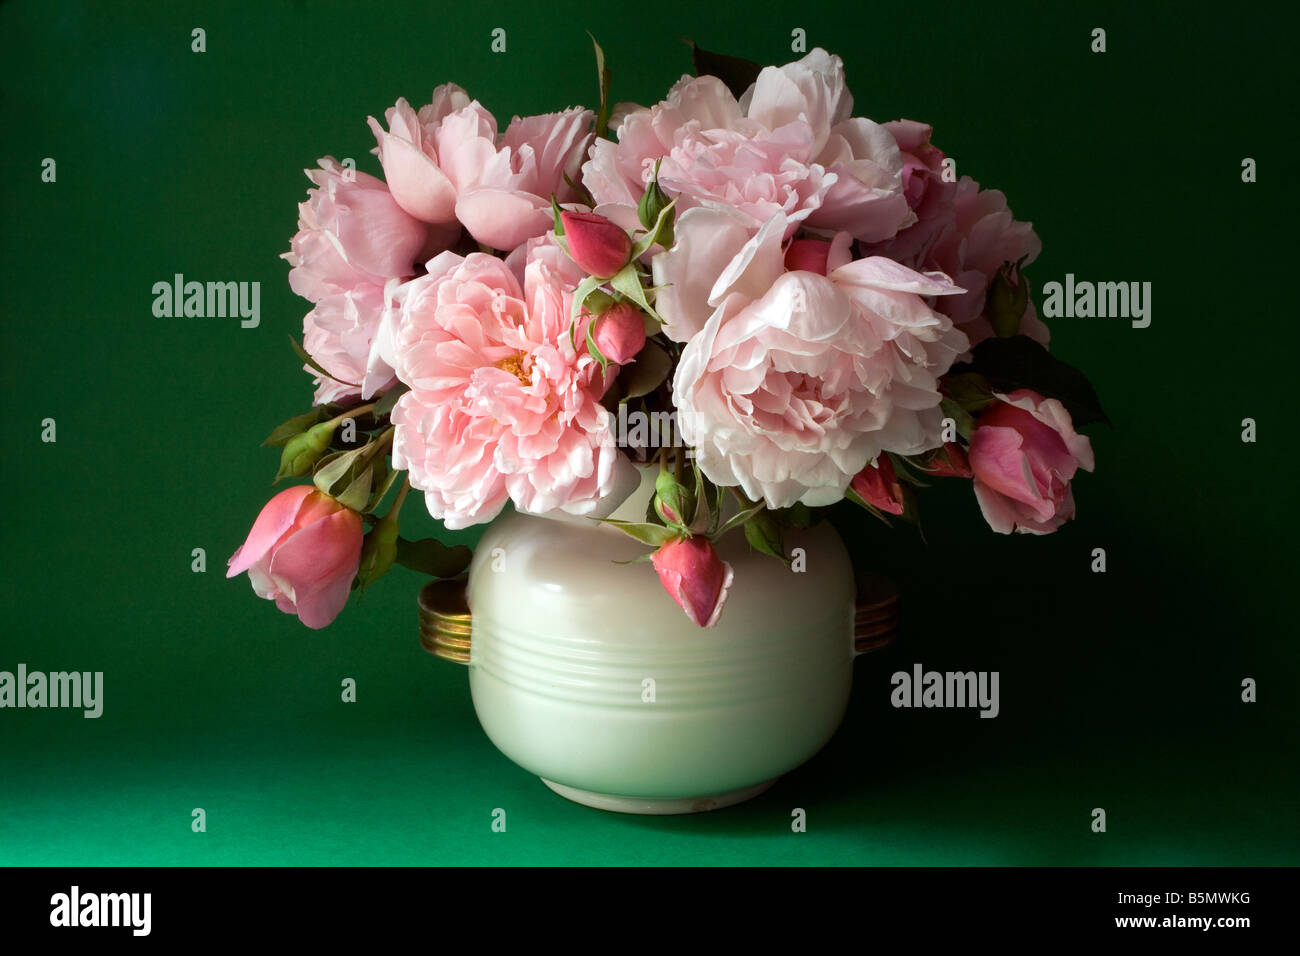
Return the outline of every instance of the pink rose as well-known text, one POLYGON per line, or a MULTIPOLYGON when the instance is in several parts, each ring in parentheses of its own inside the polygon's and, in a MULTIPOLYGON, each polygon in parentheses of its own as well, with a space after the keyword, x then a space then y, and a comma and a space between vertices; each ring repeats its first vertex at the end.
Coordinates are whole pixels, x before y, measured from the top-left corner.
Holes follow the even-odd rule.
POLYGON ((802 225, 825 230, 842 230, 867 242, 887 239, 914 219, 903 194, 901 155, 889 131, 868 120, 850 117, 853 99, 846 88, 841 60, 818 48, 795 63, 765 69, 739 102, 715 76, 683 77, 657 107, 629 111, 617 128, 618 143, 597 139, 583 168, 583 181, 598 203, 635 207, 659 160, 659 183, 677 199, 679 214, 699 205, 735 210, 753 230, 781 212, 791 234, 802 225))
POLYGON ((721 560, 707 538, 697 537, 672 539, 659 547, 650 558, 663 586, 694 624, 703 627, 713 627, 717 623, 734 577, 732 566, 721 560))
POLYGON ((898 480, 891 460, 887 454, 882 454, 874 465, 868 465, 852 480, 851 487, 865 502, 888 514, 902 515, 905 509, 905 502, 902 487, 898 480))
POLYGON ((870 249, 870 253, 887 256, 915 269, 937 268, 926 259, 929 251, 943 230, 953 219, 953 204, 957 189, 957 181, 945 181, 944 153, 931 143, 932 126, 909 120, 897 120, 883 124, 899 144, 903 166, 903 191, 909 205, 916 217, 916 222, 885 242, 870 249))
POLYGON ((785 269, 782 241, 786 224, 778 214, 746 242, 734 232, 727 216, 693 209, 681 219, 682 241, 653 260, 656 286, 672 282, 672 293, 656 300, 672 337, 687 336, 672 386, 683 439, 697 450, 697 462, 706 476, 721 486, 740 486, 750 498, 779 509, 800 501, 813 507, 839 501, 852 478, 884 451, 915 455, 939 445, 942 419, 938 381, 968 344, 947 317, 930 308, 923 297, 955 295, 961 290, 941 274, 921 274, 881 257, 850 261, 850 236, 840 233, 827 250, 827 275, 785 269), (724 252, 723 245, 734 253, 715 281, 691 276, 700 266, 711 273, 724 252), (710 255, 692 261, 684 253, 711 246, 710 255))
POLYGON ((575 263, 588 275, 603 277, 614 276, 628 263, 632 249, 632 242, 627 232, 604 216, 588 212, 564 210, 559 214, 569 252, 575 263))
POLYGON ((595 114, 584 108, 514 119, 499 137, 495 117, 457 87, 447 86, 436 89, 433 103, 416 113, 402 100, 387 114, 390 129, 386 134, 375 120, 371 120, 386 173, 394 180, 394 191, 409 211, 432 223, 459 220, 476 240, 495 249, 510 251, 530 238, 544 235, 552 226, 551 195, 563 203, 577 197, 564 178, 575 179, 592 136, 590 129, 595 114))
POLYGON ((602 313, 596 320, 593 337, 597 347, 607 360, 619 365, 625 365, 633 361, 646 343, 645 321, 640 310, 627 301, 617 303, 602 313))
MULTIPOLYGON (((966 290, 965 294, 954 297, 936 306, 966 332, 973 346, 993 335, 992 325, 984 313, 989 287, 1002 265, 1025 259, 1025 266, 1034 261, 1041 251, 1041 242, 1033 230, 1032 224, 1015 220, 1003 193, 997 190, 983 189, 971 177, 962 177, 957 185, 950 219, 945 223, 924 260, 924 268, 944 271, 966 290)), ((1047 346, 1049 334, 1030 300, 1021 321, 1020 332, 1047 346)))
POLYGON ((394 407, 393 467, 408 470, 412 486, 424 492, 429 512, 455 530, 492 519, 510 498, 522 510, 541 514, 559 509, 574 514, 590 514, 632 465, 616 450, 610 413, 599 402, 606 386, 598 361, 585 350, 585 326, 576 329, 576 350, 570 339, 571 292, 583 276, 559 248, 547 240, 537 239, 513 262, 523 262, 523 285, 505 261, 477 252, 464 258, 447 252, 428 263, 428 273, 398 288, 380 333, 379 352, 410 389, 394 407))
POLYGON ((302 623, 313 629, 323 628, 335 619, 346 603, 359 564, 363 540, 363 528, 361 516, 309 485, 291 487, 273 497, 259 514, 246 541, 228 561, 228 578, 247 571, 257 596, 274 600, 281 611, 297 614, 302 623))
POLYGON ((291 241, 291 251, 282 256, 292 265, 288 280, 294 292, 315 303, 332 294, 349 292, 360 286, 383 286, 389 279, 409 277, 415 273, 415 264, 428 238, 428 228, 408 214, 396 203, 384 182, 363 172, 342 168, 331 156, 319 160, 320 169, 305 171, 316 187, 308 190, 308 200, 299 205, 299 230, 291 241))
POLYGON ((1007 395, 995 394, 1000 401, 981 414, 972 436, 969 459, 974 476, 974 489, 982 512, 992 528, 999 533, 1022 532, 1040 534, 1052 532, 1074 516, 1075 507, 1070 482, 1079 467, 1091 472, 1095 461, 1089 439, 1076 433, 1069 415, 1060 402, 1022 388, 1007 395))

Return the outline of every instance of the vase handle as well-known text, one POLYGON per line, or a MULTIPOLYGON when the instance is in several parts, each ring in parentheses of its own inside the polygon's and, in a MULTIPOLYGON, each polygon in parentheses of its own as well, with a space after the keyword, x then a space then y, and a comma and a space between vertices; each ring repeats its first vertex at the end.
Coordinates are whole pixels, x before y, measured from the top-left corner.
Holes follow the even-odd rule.
POLYGON ((418 594, 419 617, 419 639, 425 650, 442 659, 466 665, 470 663, 472 622, 466 598, 466 578, 438 580, 425 585, 418 594))
POLYGON ((854 634, 854 652, 859 655, 880 649, 892 643, 898 633, 900 599, 897 585, 885 577, 867 572, 860 572, 856 575, 857 595, 855 605, 854 634))

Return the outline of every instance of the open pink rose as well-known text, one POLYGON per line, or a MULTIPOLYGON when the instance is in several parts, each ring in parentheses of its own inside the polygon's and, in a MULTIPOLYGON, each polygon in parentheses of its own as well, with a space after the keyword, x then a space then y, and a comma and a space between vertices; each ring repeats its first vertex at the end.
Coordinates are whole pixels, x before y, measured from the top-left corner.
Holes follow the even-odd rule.
POLYGON ((939 446, 942 421, 938 380, 968 343, 947 317, 929 307, 925 297, 954 295, 962 291, 942 274, 921 274, 881 257, 851 261, 850 237, 842 232, 828 245, 825 276, 809 270, 787 271, 782 242, 786 223, 777 215, 748 240, 733 218, 720 211, 696 209, 681 217, 679 243, 653 260, 655 284, 668 286, 656 301, 670 336, 686 342, 672 386, 679 427, 704 474, 720 486, 740 486, 750 498, 779 509, 800 501, 813 507, 839 501, 851 480, 884 450, 910 456, 939 446))
POLYGON ((1089 438, 1076 434, 1070 416, 1060 402, 1024 389, 996 396, 1000 401, 981 414, 972 436, 969 459, 974 476, 974 489, 982 512, 993 530, 1001 533, 1020 532, 1039 534, 1052 532, 1074 516, 1075 507, 1070 483, 1078 468, 1093 471, 1094 458, 1089 438))
POLYGON ((869 120, 851 117, 852 103, 840 59, 818 48, 794 63, 763 69, 753 87, 738 101, 716 76, 683 77, 656 107, 629 111, 617 128, 618 143, 597 139, 583 168, 583 182, 599 204, 635 206, 659 161, 659 183, 678 201, 678 215, 698 205, 735 210, 755 229, 779 212, 784 215, 790 235, 802 225, 824 230, 843 230, 864 241, 883 241, 914 220, 903 193, 901 155, 890 132, 869 120))
POLYGON ((651 559, 663 587, 694 623, 701 627, 713 627, 718 621, 735 575, 730 564, 721 560, 707 538, 696 536, 671 540, 660 546, 651 559))
POLYGON ((543 235, 552 227, 551 195, 563 202, 577 198, 565 178, 575 179, 591 138, 592 111, 580 108, 516 119, 498 136, 497 119, 476 100, 471 102, 461 88, 449 85, 436 89, 433 102, 416 113, 403 100, 387 113, 389 132, 371 119, 385 171, 394 184, 394 192, 407 210, 428 222, 460 221, 477 242, 508 252, 530 238, 543 235))
POLYGON ((258 597, 274 600, 281 611, 296 614, 308 628, 320 629, 332 622, 345 605, 359 564, 363 540, 363 527, 360 515, 309 485, 289 487, 272 498, 258 516, 245 543, 230 557, 227 578, 246 572, 258 597))
MULTIPOLYGON (((967 292, 935 305, 965 331, 973 347, 994 334, 985 310, 989 288, 999 269, 1005 264, 1025 260, 1025 266, 1034 261, 1041 251, 1041 242, 1030 223, 1015 220, 1003 192, 991 189, 982 189, 971 177, 962 177, 958 182, 950 214, 923 260, 923 268, 940 270, 951 276, 967 292)), ((1050 340, 1047 327, 1040 321, 1031 299, 1022 318, 1019 331, 1046 346, 1050 340)))
POLYGON ((633 468, 615 446, 610 413, 599 404, 606 385, 598 361, 585 350, 585 324, 570 338, 571 293, 583 276, 555 244, 538 238, 512 264, 524 263, 522 286, 507 262, 478 252, 464 258, 447 252, 428 263, 428 273, 398 288, 380 334, 379 352, 410 389, 394 407, 393 467, 408 470, 412 486, 424 492, 429 512, 455 530, 492 519, 510 498, 520 509, 538 514, 557 510, 588 515, 614 488, 622 470, 633 468))

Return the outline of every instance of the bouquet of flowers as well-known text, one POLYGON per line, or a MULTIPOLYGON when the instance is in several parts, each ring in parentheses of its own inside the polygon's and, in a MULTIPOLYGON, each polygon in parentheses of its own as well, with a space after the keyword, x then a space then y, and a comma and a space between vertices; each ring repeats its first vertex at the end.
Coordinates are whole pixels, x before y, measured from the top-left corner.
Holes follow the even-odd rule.
POLYGON ((757 550, 788 561, 781 534, 845 499, 884 519, 917 519, 917 489, 936 476, 966 480, 993 531, 1047 534, 1074 515, 1071 479, 1094 465, 1090 442, 1075 429, 1104 417, 1083 374, 1052 356, 1023 271, 1041 251, 1031 224, 1015 220, 1003 194, 957 174, 924 122, 856 117, 840 58, 818 48, 794 63, 765 67, 695 49, 696 76, 683 76, 656 106, 611 105, 605 55, 596 47, 601 105, 513 119, 505 128, 459 85, 441 85, 418 111, 401 98, 372 127, 382 179, 328 157, 318 161, 288 254, 291 288, 311 303, 299 352, 315 382, 314 408, 276 427, 266 443, 283 448, 278 478, 312 478, 271 498, 229 564, 229 576, 247 571, 255 592, 318 629, 397 562, 439 577, 457 576, 468 563, 468 549, 402 538, 398 516, 411 488, 448 530, 490 521, 505 508, 605 519, 639 484, 638 466, 657 470, 642 520, 610 523, 640 540, 667 593, 698 626, 711 626, 722 612, 733 575, 712 544, 736 530, 757 550))

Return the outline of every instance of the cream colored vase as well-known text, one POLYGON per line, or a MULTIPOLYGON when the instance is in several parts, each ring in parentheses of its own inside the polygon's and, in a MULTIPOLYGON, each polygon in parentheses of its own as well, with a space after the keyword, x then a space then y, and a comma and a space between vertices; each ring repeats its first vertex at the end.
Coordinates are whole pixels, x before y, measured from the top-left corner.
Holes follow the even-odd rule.
MULTIPOLYGON (((590 520, 510 513, 495 521, 481 540, 470 568, 467 597, 473 621, 469 671, 473 703, 486 734, 505 755, 570 800, 605 809, 637 813, 684 813, 727 806, 756 795, 822 749, 840 724, 851 692, 856 588, 850 562, 839 536, 826 524, 786 537, 799 571, 749 549, 740 530, 723 537, 718 552, 734 567, 735 580, 719 623, 712 630, 695 627, 664 590, 647 563, 626 564, 649 550, 617 530, 590 520)), ((642 521, 648 494, 637 494, 614 515, 642 521)))

